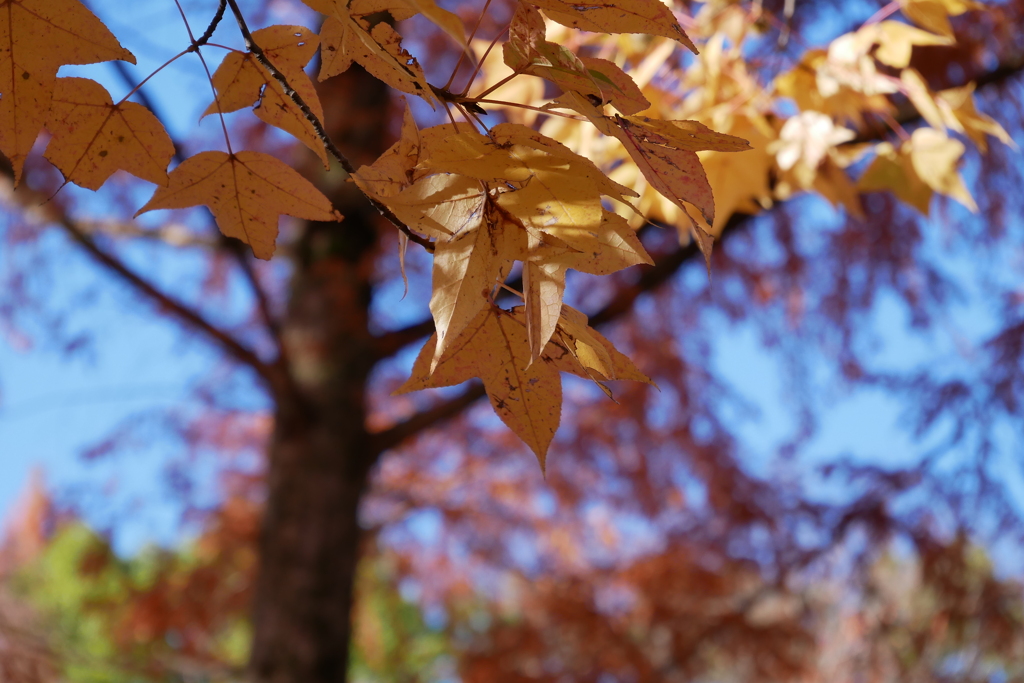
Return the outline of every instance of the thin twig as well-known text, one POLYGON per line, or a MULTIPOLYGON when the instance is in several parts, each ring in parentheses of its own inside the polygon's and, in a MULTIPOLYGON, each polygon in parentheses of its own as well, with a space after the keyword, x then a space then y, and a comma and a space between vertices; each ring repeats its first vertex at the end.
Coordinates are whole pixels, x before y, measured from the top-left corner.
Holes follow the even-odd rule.
MULTIPOLYGON (((260 46, 254 41, 236 0, 226 0, 235 17, 247 49, 281 86, 286 96, 293 101, 313 128, 316 135, 325 148, 339 163, 348 175, 354 175, 356 170, 353 164, 340 150, 330 138, 319 119, 312 111, 308 105, 288 82, 286 76, 272 64, 260 46)), ((380 214, 408 236, 410 240, 418 244, 428 251, 433 253, 434 247, 432 242, 414 232, 385 205, 366 193, 363 193, 380 214)))
POLYGON ((254 369, 269 385, 273 386, 273 378, 265 363, 228 333, 216 326, 190 307, 158 289, 128 267, 118 258, 98 245, 89 235, 67 216, 60 216, 56 222, 89 253, 92 257, 157 305, 192 328, 197 330, 222 347, 230 356, 254 369))
MULTIPOLYGON (((278 363, 286 363, 285 350, 277 320, 273 317, 267 294, 260 282, 241 242, 228 237, 217 231, 219 238, 217 246, 229 252, 234 258, 252 290, 268 332, 273 339, 278 351, 278 363)), ((160 120, 164 120, 154 103, 144 93, 140 88, 143 83, 137 83, 127 69, 121 68, 117 70, 121 76, 146 107, 160 120)), ((179 164, 184 161, 185 157, 181 144, 172 136, 171 140, 175 150, 174 158, 179 164)), ((206 42, 213 31, 209 27, 206 33, 195 43, 206 42)), ((212 223, 216 222, 207 206, 207 214, 212 223)), ((215 27, 220 19, 216 16, 210 27, 215 27)), ((222 16, 226 0, 222 1, 222 9, 217 13, 222 16)), ((114 62, 117 66, 122 67, 122 62, 114 62)))
POLYGON ((195 41, 189 49, 194 50, 206 44, 210 39, 217 28, 224 15, 226 8, 226 0, 220 0, 218 8, 213 18, 205 31, 199 39, 195 41))

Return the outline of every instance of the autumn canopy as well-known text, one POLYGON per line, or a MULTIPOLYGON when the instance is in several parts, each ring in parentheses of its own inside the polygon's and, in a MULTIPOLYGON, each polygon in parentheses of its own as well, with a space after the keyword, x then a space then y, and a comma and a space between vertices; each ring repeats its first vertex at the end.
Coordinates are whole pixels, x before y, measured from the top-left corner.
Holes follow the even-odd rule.
MULTIPOLYGON (((93 259, 166 313, 252 371, 274 406, 258 441, 266 451, 253 484, 216 515, 218 533, 243 527, 217 556, 218 571, 248 577, 223 614, 255 608, 251 669, 260 683, 325 683, 345 678, 351 598, 360 538, 359 507, 379 457, 487 396, 494 413, 550 473, 563 421, 582 445, 599 434, 620 445, 609 480, 581 478, 555 495, 580 502, 594 481, 626 480, 648 528, 657 527, 672 477, 616 460, 654 458, 662 443, 675 443, 696 460, 687 475, 705 482, 698 497, 727 516, 729 529, 746 525, 793 541, 787 567, 808 567, 781 515, 808 515, 838 539, 848 524, 821 502, 772 500, 731 464, 712 404, 726 394, 702 366, 714 349, 668 349, 681 334, 658 329, 697 323, 672 307, 648 313, 650 331, 616 336, 601 326, 629 316, 640 299, 667 282, 692 256, 712 283, 699 306, 719 305, 737 321, 751 302, 783 306, 794 327, 816 301, 796 282, 810 270, 788 223, 749 251, 777 260, 775 273, 750 268, 716 291, 718 272, 736 264, 714 247, 744 224, 802 196, 817 195, 853 225, 821 263, 843 284, 882 277, 862 264, 875 261, 909 304, 946 295, 934 273, 919 273, 898 238, 865 236, 873 215, 931 217, 951 200, 975 215, 987 209, 961 173, 967 159, 1017 150, 1006 129, 975 106, 978 84, 999 82, 1020 69, 1009 10, 965 0, 898 0, 876 7, 819 48, 792 1, 490 0, 473 5, 427 0, 303 0, 287 11, 221 0, 200 11, 175 3, 189 38, 152 73, 131 76, 136 57, 80 0, 0 0, 0 146, 10 187, 3 200, 33 221, 61 226, 93 259), (154 220, 200 206, 220 234, 206 239, 235 266, 254 291, 247 324, 223 324, 169 286, 164 288, 82 225, 65 203, 68 183, 97 192, 119 210, 107 223, 126 234, 163 238, 154 220), (369 321, 378 243, 397 242, 393 274, 410 294, 409 250, 430 261, 422 322, 399 321, 382 332, 369 321), (148 95, 177 65, 195 60, 206 84, 194 139, 172 139, 170 123, 148 95), (113 85, 79 66, 113 62, 130 89, 117 101, 113 85), (421 342, 397 379, 391 367, 367 389, 378 364, 421 342), (287 293, 268 296, 265 285, 290 266, 287 293), (643 429, 604 425, 603 409, 636 421, 643 429), (588 388, 563 394, 563 373, 584 379, 588 388), (681 415, 701 417, 700 426, 670 427, 681 415), (591 390, 605 408, 580 409, 591 390), (650 392, 665 391, 656 411, 650 392), (263 513, 264 536, 252 531, 263 513)), ((923 391, 927 378, 901 384, 859 365, 853 344, 857 298, 846 289, 818 297, 831 326, 822 336, 848 380, 923 391)), ((728 595, 758 581, 758 600, 769 583, 714 542, 693 536, 694 556, 717 558, 718 576, 667 540, 662 556, 728 595)), ((461 524, 467 513, 423 493, 413 472, 380 471, 390 510, 413 506, 417 495, 461 524)), ((555 613, 589 609, 599 596, 547 587, 543 603, 555 613)), ((627 585, 645 571, 676 582, 654 562, 603 579, 627 585)), ((786 452, 811 437, 813 400, 806 400, 803 430, 786 452)), ((487 680, 489 669, 468 658, 466 680, 487 680)), ((492 631, 522 639, 526 621, 492 631)), ((196 661, 220 657, 191 643, 196 661)), ((959 388, 929 394, 960 401, 959 388)), ((208 614, 202 628, 214 631, 219 616, 208 614)))

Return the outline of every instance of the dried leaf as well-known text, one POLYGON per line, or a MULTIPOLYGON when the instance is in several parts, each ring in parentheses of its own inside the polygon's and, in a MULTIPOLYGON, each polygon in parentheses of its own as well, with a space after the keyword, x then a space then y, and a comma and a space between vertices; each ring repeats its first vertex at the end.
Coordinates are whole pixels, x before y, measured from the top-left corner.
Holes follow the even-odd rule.
MULTIPOLYGON (((250 53, 230 52, 213 75, 213 83, 217 92, 217 98, 204 112, 204 116, 220 111, 231 112, 256 104, 255 113, 260 119, 291 134, 317 154, 327 169, 329 165, 327 153, 312 124, 293 101, 285 93, 279 82, 250 53)), ((315 89, 304 69, 319 45, 319 37, 309 29, 299 26, 277 25, 253 31, 253 39, 263 50, 270 61, 284 76, 318 119, 323 120, 323 110, 315 89)))
POLYGON ((558 426, 562 401, 561 381, 557 370, 547 363, 541 362, 530 364, 530 353, 525 324, 525 314, 521 307, 507 312, 488 303, 451 343, 444 354, 435 359, 436 336, 432 336, 423 347, 413 366, 412 375, 395 393, 403 393, 428 388, 456 385, 474 377, 481 379, 495 412, 509 428, 532 449, 544 470, 548 448, 558 426))
POLYGON ((620 141, 652 187, 685 211, 687 202, 697 207, 708 224, 713 224, 715 208, 712 190, 696 152, 701 150, 738 151, 750 149, 748 142, 740 138, 715 132, 695 121, 659 121, 643 117, 606 117, 596 108, 570 92, 556 101, 587 116, 602 133, 615 137, 620 141))
MULTIPOLYGON (((616 380, 632 380, 654 385, 653 381, 638 369, 630 359, 614 348, 611 342, 590 326, 586 315, 571 307, 563 305, 558 323, 558 328, 553 340, 546 349, 544 359, 560 371, 591 379, 598 383, 616 380)), ((611 397, 611 391, 602 385, 602 389, 611 397)))
POLYGON ((977 206, 963 182, 957 170, 958 162, 966 149, 960 141, 948 137, 944 132, 931 128, 919 128, 913 132, 910 142, 910 155, 913 167, 919 177, 935 191, 955 199, 973 212, 977 212, 977 206))
POLYGON ((610 104, 625 115, 632 115, 648 109, 651 105, 633 79, 613 62, 603 59, 585 56, 580 59, 589 72, 592 79, 599 86, 602 101, 610 104))
POLYGON ((174 154, 174 146, 159 120, 141 104, 122 102, 115 106, 108 92, 98 83, 84 78, 58 78, 56 84, 47 126, 53 137, 46 148, 45 157, 59 169, 66 180, 96 191, 116 170, 122 170, 159 185, 167 185, 167 167, 174 154))
POLYGON ((414 181, 413 169, 418 165, 420 153, 420 143, 419 132, 410 108, 406 102, 400 139, 395 143, 371 165, 360 167, 353 176, 353 180, 361 190, 379 199, 395 196, 414 181))
POLYGON ((949 45, 953 43, 952 37, 938 36, 921 30, 903 23, 894 21, 884 21, 876 25, 878 48, 875 53, 876 59, 889 66, 901 69, 909 64, 912 52, 913 46, 942 45, 949 45))
POLYGON ((604 33, 640 33, 670 38, 678 41, 694 53, 699 52, 681 27, 670 9, 658 0, 530 0, 534 4, 539 6, 549 18, 562 25, 581 30, 604 33))
POLYGON ((370 30, 364 21, 339 4, 333 4, 331 15, 325 20, 320 33, 322 63, 319 75, 321 81, 347 70, 353 62, 358 63, 374 76, 397 90, 422 97, 432 104, 437 101, 418 62, 401 47, 401 37, 387 22, 379 22, 370 30))
POLYGON ((976 86, 972 83, 962 87, 943 91, 937 95, 948 107, 953 117, 959 122, 963 133, 975 143, 982 152, 987 152, 987 142, 986 135, 990 135, 1016 150, 1016 144, 1002 126, 989 116, 979 113, 975 107, 973 93, 976 86))
POLYGON ((903 12, 906 16, 920 26, 944 36, 953 37, 953 31, 949 20, 949 16, 957 16, 969 10, 983 8, 982 4, 966 0, 901 0, 900 5, 903 12))
POLYGON ((538 235, 530 234, 528 240, 528 255, 523 265, 524 306, 526 315, 527 331, 532 363, 540 356, 556 329, 562 305, 566 281, 566 265, 548 260, 540 249, 541 240, 538 235))
POLYGON ((25 160, 43 126, 50 106, 58 69, 64 64, 85 64, 115 60, 135 62, 134 56, 122 47, 102 22, 77 0, 0 0, 0 128, 0 151, 11 161, 17 186, 25 160))
POLYGON ((309 220, 326 221, 340 221, 342 217, 331 205, 330 201, 308 181, 280 160, 267 154, 245 151, 232 154, 208 150, 189 158, 171 172, 168 187, 160 187, 136 215, 157 209, 175 209, 207 204, 213 214, 222 233, 248 243, 258 258, 269 259, 274 252, 277 233, 277 217, 281 213, 309 220))
POLYGON ((857 183, 858 190, 863 192, 880 191, 890 191, 901 200, 917 209, 923 215, 928 216, 933 190, 917 175, 910 157, 910 147, 903 145, 898 152, 890 143, 880 143, 876 148, 876 156, 857 183))

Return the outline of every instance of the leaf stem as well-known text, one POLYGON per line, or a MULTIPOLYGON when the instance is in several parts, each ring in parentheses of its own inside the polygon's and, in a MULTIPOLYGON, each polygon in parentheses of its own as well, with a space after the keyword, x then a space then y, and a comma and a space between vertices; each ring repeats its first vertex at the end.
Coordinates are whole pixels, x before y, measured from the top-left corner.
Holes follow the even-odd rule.
POLYGON ((506 84, 519 75, 519 72, 513 72, 513 73, 502 79, 478 95, 477 94, 477 99, 484 97, 506 84))
POLYGON ((487 57, 498 41, 505 32, 509 30, 508 26, 495 36, 481 57, 473 71, 470 75, 464 88, 462 93, 463 97, 468 91, 477 75, 485 62, 487 57))
POLYGON ((145 78, 134 86, 122 99, 115 104, 115 107, 119 106, 129 99, 134 94, 149 80, 156 75, 162 70, 181 57, 191 51, 189 48, 180 52, 172 57, 156 69, 145 78))
MULTIPOLYGON (((258 44, 254 40, 236 0, 226 0, 235 18, 247 49, 255 58, 280 85, 285 95, 295 103, 313 128, 316 135, 325 148, 339 163, 348 175, 354 175, 356 170, 351 161, 345 156, 328 135, 319 119, 302 98, 291 86, 282 72, 275 67, 258 44)), ((415 233, 384 204, 364 192, 365 196, 379 213, 413 241, 432 253, 435 247, 431 241, 415 233)))
POLYGON ((475 36, 480 26, 490 4, 492 0, 486 0, 485 4, 479 15, 475 24, 466 42, 467 48, 462 51, 453 69, 450 77, 444 87, 445 91, 450 88, 465 57, 469 54, 474 61, 474 67, 476 66, 475 61, 475 57, 472 56, 470 44, 475 36))
POLYGON ((476 102, 486 104, 491 104, 521 108, 537 111, 545 114, 552 115, 579 121, 585 121, 586 119, 573 115, 567 114, 550 109, 501 100, 477 99, 476 102))
POLYGON ((191 44, 185 52, 195 52, 199 58, 207 75, 208 80, 215 102, 217 105, 218 115, 224 135, 228 153, 233 155, 233 152, 225 120, 220 106, 218 94, 212 80, 212 74, 199 48, 200 44, 195 38, 183 9, 179 0, 174 0, 186 28, 191 44))
POLYGON ((879 10, 867 20, 865 22, 862 26, 867 26, 879 22, 898 11, 901 5, 899 0, 894 0, 879 10))

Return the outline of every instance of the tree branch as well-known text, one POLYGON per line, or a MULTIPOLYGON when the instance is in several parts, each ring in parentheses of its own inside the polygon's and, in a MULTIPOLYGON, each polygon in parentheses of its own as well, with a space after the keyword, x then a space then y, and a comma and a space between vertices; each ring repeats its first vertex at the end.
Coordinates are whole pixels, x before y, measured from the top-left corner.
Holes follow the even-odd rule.
MULTIPOLYGON (((604 307, 589 316, 590 323, 595 326, 607 324, 628 313, 639 296, 655 289, 668 280, 685 264, 702 255, 694 241, 655 261, 655 265, 644 270, 637 282, 619 290, 604 307)), ((484 395, 483 387, 475 383, 460 395, 437 404, 373 436, 375 444, 382 444, 381 449, 391 448, 444 420, 454 417, 484 395)), ((392 354, 434 331, 433 319, 428 319, 379 337, 379 343, 392 354)), ((980 87, 1002 83, 1024 72, 1024 57, 1017 57, 984 74, 976 76, 973 81, 980 87)), ((732 214, 716 241, 720 243, 745 229, 755 216, 743 214, 732 214)), ((901 125, 912 123, 922 118, 916 110, 899 111, 901 125)), ((883 133, 867 133, 856 141, 863 142, 882 139, 883 133)))
MULTIPOLYGON (((189 306, 165 293, 144 279, 113 254, 98 245, 87 228, 81 226, 64 213, 58 213, 50 203, 46 220, 60 226, 98 262, 136 291, 178 320, 207 338, 236 360, 252 368, 273 388, 278 385, 268 366, 252 352, 227 332, 219 328, 189 306)), ((5 163, 0 166, 0 173, 13 184, 13 174, 9 166, 5 163)), ((38 200, 38 206, 44 205, 46 197, 29 189, 23 196, 31 196, 38 200)))
MULTIPOLYGON (((318 118, 298 93, 292 88, 284 74, 275 67, 258 44, 254 41, 236 0, 226 0, 235 17, 247 49, 281 86, 286 96, 298 106, 306 120, 311 124, 317 137, 327 150, 350 176, 355 174, 356 170, 353 164, 341 151, 329 136, 318 118)), ((363 194, 379 213, 409 238, 429 252, 433 252, 434 246, 431 241, 414 232, 384 204, 364 192, 363 194)))
POLYGON ((266 365, 252 351, 245 347, 227 332, 217 327, 192 308, 164 293, 145 280, 112 254, 101 247, 73 221, 65 216, 60 216, 56 222, 89 253, 93 258, 158 306, 219 345, 228 355, 251 367, 264 379, 271 383, 271 378, 266 365))
MULTIPOLYGON (((224 235, 214 228, 219 238, 214 245, 229 252, 235 260, 252 290, 268 332, 277 346, 278 362, 285 362, 285 349, 280 333, 280 326, 272 314, 267 294, 259 280, 242 242, 224 235)), ((139 86, 136 80, 121 61, 115 61, 114 64, 120 76, 135 93, 150 112, 162 120, 154 103, 139 86)), ((191 46, 194 50, 207 43, 221 20, 226 8, 226 0, 221 0, 218 10, 203 35, 191 46)), ((179 164, 186 160, 181 144, 172 136, 171 140, 175 150, 173 159, 179 164)), ((206 206, 206 213, 212 225, 217 226, 211 211, 206 206)))

